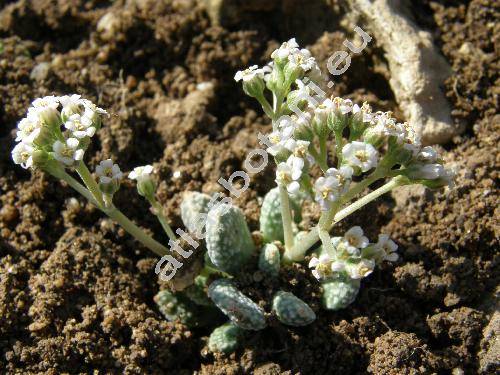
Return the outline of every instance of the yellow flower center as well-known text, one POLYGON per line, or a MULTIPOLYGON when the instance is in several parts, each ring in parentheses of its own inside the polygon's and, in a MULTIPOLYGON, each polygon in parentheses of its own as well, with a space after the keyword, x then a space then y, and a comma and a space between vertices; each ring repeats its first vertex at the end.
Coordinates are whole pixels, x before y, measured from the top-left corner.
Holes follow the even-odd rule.
POLYGON ((73 151, 72 149, 68 147, 63 147, 65 148, 61 151, 61 155, 65 157, 70 157, 70 159, 73 155, 73 151))
POLYGON ((333 190, 327 187, 324 187, 322 191, 322 195, 323 199, 327 199, 329 195, 332 191, 333 190))
POLYGON ((292 182, 292 180, 290 174, 282 171, 281 170, 278 174, 279 180, 285 182, 287 184, 291 182, 292 182))
POLYGON ((371 269, 365 266, 361 266, 359 269, 359 274, 363 276, 367 274, 367 273, 371 271, 371 269))
POLYGON ((29 159, 30 155, 30 153, 26 151, 25 151, 20 154, 20 155, 23 161, 24 162, 25 162, 29 159))
POLYGON ((269 138, 271 142, 271 143, 276 144, 278 144, 280 140, 280 139, 279 135, 272 135, 274 136, 270 136, 269 138))
POLYGON ((367 161, 368 160, 368 156, 366 152, 367 151, 359 150, 361 151, 356 151, 355 154, 356 158, 363 163, 367 161))
POLYGON ((112 168, 106 168, 103 172, 105 176, 110 177, 114 176, 113 175, 113 173, 112 168))

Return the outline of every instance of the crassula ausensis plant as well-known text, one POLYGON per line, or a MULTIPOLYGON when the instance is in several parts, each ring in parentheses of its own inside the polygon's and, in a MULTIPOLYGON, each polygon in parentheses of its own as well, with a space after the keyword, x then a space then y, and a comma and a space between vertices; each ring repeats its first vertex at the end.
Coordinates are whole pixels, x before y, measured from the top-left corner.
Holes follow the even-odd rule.
MULTIPOLYGON (((439 188, 451 183, 452 175, 433 148, 421 145, 420 137, 409 124, 397 122, 390 112, 374 112, 367 103, 355 104, 349 99, 329 98, 321 88, 323 80, 319 67, 307 49, 301 49, 292 38, 272 53, 270 64, 262 68, 255 66, 236 73, 235 79, 242 82, 244 92, 257 100, 272 123, 272 132, 266 136, 266 150, 276 161, 276 186, 265 195, 262 202, 259 231, 262 242, 258 249, 241 209, 229 203, 214 204, 211 196, 196 192, 186 192, 179 211, 187 231, 205 239, 206 251, 199 273, 193 275, 191 284, 180 291, 162 290, 155 298, 161 312, 170 320, 178 320, 192 326, 211 324, 221 316, 226 316, 227 322, 214 330, 208 341, 209 350, 228 353, 235 350, 245 332, 263 330, 272 315, 283 324, 295 327, 311 324, 316 319, 316 312, 287 287, 277 291, 266 306, 259 304, 240 290, 237 281, 240 273, 257 271, 266 277, 278 279, 282 268, 306 261, 312 275, 321 285, 323 307, 328 310, 344 309, 355 300, 363 278, 369 276, 378 264, 398 260, 397 244, 386 234, 380 234, 375 242, 368 239, 360 226, 355 226, 343 233, 335 233, 335 224, 377 198, 401 185, 422 184, 430 188, 439 188), (313 228, 300 228, 302 204, 307 200, 313 201, 321 215, 318 222, 313 228), (379 187, 369 190, 375 182, 379 187)), ((79 95, 57 97, 52 96, 36 99, 18 126, 16 145, 12 152, 14 162, 26 168, 38 168, 64 181, 160 257, 172 251, 155 240, 125 216, 113 203, 113 196, 119 188, 123 175, 119 167, 110 160, 101 161, 93 175, 84 162, 84 154, 107 113, 79 95)), ((128 177, 136 180, 138 193, 146 198, 171 242, 176 238, 155 196, 156 184, 151 166, 137 167, 128 177)))

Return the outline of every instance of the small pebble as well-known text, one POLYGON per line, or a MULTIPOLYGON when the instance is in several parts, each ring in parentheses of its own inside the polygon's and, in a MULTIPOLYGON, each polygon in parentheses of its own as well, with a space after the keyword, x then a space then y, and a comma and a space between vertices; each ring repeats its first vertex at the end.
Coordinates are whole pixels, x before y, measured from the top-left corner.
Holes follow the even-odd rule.
POLYGON ((41 82, 47 79, 48 76, 51 68, 50 63, 46 62, 42 62, 38 64, 32 69, 32 70, 30 74, 30 78, 38 82, 41 82))
POLYGON ((5 223, 11 223, 15 221, 19 217, 19 213, 15 206, 14 206, 10 204, 7 204, 1 208, 0 211, 0 220, 4 222, 5 223))

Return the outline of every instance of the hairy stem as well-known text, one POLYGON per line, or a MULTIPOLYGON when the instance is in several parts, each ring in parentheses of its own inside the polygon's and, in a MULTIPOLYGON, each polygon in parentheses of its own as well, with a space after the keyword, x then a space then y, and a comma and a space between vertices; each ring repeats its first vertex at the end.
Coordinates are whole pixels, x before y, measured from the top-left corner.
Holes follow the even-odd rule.
POLYGON ((270 104, 264 96, 265 95, 261 95, 257 97, 256 98, 256 99, 261 105, 264 111, 267 116, 274 120, 274 113, 273 109, 270 104))
POLYGON ((279 185, 280 200, 282 220, 283 224, 284 235, 285 245, 285 257, 287 252, 293 245, 294 240, 293 238, 292 221, 291 212, 288 193, 285 187, 281 185, 279 185))
POLYGON ((329 232, 320 228, 319 226, 315 227, 317 228, 318 235, 322 243, 323 247, 330 256, 333 256, 335 253, 335 249, 330 238, 329 232))
POLYGON ((176 236, 171 227, 169 224, 167 219, 163 213, 163 208, 155 198, 153 197, 152 199, 148 199, 154 211, 154 213, 158 220, 162 226, 165 232, 171 240, 175 241, 176 240, 176 236))
POLYGON ((319 165, 322 171, 325 172, 328 168, 328 164, 327 166, 326 161, 319 152, 318 154, 318 152, 314 146, 314 145, 311 144, 308 149, 309 152, 313 157, 318 165, 319 165))
POLYGON ((322 165, 324 165, 328 170, 327 160, 328 156, 327 151, 327 137, 325 136, 319 138, 320 150, 320 156, 322 165))
POLYGON ((94 205, 104 213, 115 221, 124 228, 127 232, 144 245, 158 255, 161 256, 165 255, 169 253, 168 249, 155 240, 147 234, 139 227, 131 221, 115 207, 107 208, 98 204, 93 194, 58 165, 50 165, 45 168, 45 171, 57 178, 63 180, 75 190, 90 201, 94 205))
POLYGON ((99 208, 105 207, 104 199, 97 183, 89 170, 86 165, 83 161, 79 161, 75 169, 86 186, 100 206, 99 208))
POLYGON ((363 180, 354 185, 342 198, 342 203, 347 203, 357 196, 359 194, 364 191, 367 187, 376 181, 386 176, 386 170, 381 168, 376 168, 372 173, 363 180))
POLYGON ((142 229, 135 224, 129 219, 120 211, 114 207, 112 208, 103 210, 104 213, 114 220, 128 232, 132 236, 159 256, 163 256, 169 254, 169 250, 144 232, 142 229))

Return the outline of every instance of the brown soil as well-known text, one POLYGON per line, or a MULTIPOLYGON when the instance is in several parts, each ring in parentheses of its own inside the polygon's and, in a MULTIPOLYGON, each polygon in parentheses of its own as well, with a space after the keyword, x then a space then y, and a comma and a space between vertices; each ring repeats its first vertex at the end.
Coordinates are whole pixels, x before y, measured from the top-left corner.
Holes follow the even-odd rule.
MULTIPOLYGON (((376 202, 343 225, 362 224, 373 238, 382 229, 391 233, 400 245, 401 261, 376 272, 365 281, 357 301, 348 309, 333 313, 319 309, 317 286, 300 266, 282 273, 281 280, 312 305, 318 316, 316 323, 304 328, 286 328, 277 324, 246 338, 242 349, 229 356, 209 354, 206 343, 209 330, 189 328, 164 321, 152 298, 160 287, 153 272, 155 257, 70 190, 39 172, 32 175, 12 165, 9 151, 13 145, 13 130, 32 99, 45 94, 80 93, 113 113, 92 147, 90 165, 103 158, 114 157, 125 171, 144 163, 154 162, 161 179, 159 196, 175 226, 180 226, 179 207, 182 190, 217 191, 217 179, 240 169, 248 151, 257 146, 257 132, 269 130, 269 125, 255 104, 245 96, 232 78, 235 71, 252 63, 263 64, 279 42, 294 36, 309 47, 323 64, 348 35, 342 27, 343 7, 337 2, 285 0, 266 3, 250 1, 243 15, 235 15, 222 27, 214 25, 196 1, 15 0, 1 2, 0 21, 0 373, 141 373, 268 374, 291 373, 318 374, 336 373, 415 374, 448 373, 457 368, 469 373, 498 371, 498 356, 481 354, 483 333, 493 309, 498 278, 498 180, 500 121, 498 113, 500 6, 493 0, 415 2, 413 12, 420 25, 430 31, 455 72, 445 85, 455 120, 465 122, 467 131, 442 148, 446 159, 458 170, 457 186, 450 193, 402 192, 376 202), (114 26, 110 32, 96 32, 99 19, 111 12, 114 26), (32 68, 46 62, 51 64, 45 75, 32 68), (198 91, 196 84, 211 81, 212 88, 198 91), (181 171, 181 178, 172 179, 173 171, 181 171)), ((382 52, 374 44, 353 59, 352 67, 336 82, 334 93, 369 102, 379 109, 396 109, 382 52)), ((257 199, 273 185, 271 167, 252 178, 251 187, 237 202, 245 211, 252 229, 257 228, 258 208, 257 199)), ((128 215, 156 233, 162 231, 130 184, 125 183, 117 199, 128 215)), ((275 287, 272 283, 256 282, 251 278, 239 280, 245 291, 260 300, 275 287)))

